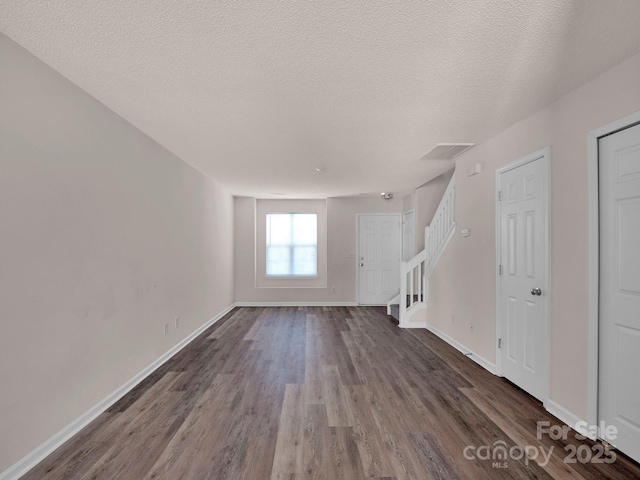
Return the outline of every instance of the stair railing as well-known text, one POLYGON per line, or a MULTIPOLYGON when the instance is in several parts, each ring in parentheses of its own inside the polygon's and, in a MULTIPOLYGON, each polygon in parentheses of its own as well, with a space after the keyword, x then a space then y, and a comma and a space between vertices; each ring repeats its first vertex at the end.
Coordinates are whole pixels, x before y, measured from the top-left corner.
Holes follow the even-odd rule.
POLYGON ((425 307, 428 300, 428 278, 434 269, 446 246, 453 236, 456 228, 455 217, 455 174, 450 181, 429 226, 425 227, 425 248, 410 260, 400 264, 400 293, 387 303, 387 313, 390 314, 392 304, 399 303, 399 327, 406 327, 406 314, 414 308, 425 307))
POLYGON ((425 249, 427 252, 427 259, 426 276, 428 277, 435 267, 446 246, 453 236, 456 228, 455 215, 455 176, 453 176, 446 190, 434 215, 430 225, 425 228, 425 249))
POLYGON ((403 320, 406 316, 406 312, 411 309, 417 304, 424 304, 426 301, 426 284, 425 280, 426 262, 426 250, 423 250, 407 262, 401 262, 400 281, 399 310, 399 318, 400 326, 404 326, 403 320))

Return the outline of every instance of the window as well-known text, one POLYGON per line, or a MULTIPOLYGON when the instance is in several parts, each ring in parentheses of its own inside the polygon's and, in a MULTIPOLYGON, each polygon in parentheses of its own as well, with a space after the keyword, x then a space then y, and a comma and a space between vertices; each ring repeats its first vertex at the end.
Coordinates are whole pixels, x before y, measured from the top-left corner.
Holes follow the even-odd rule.
POLYGON ((255 199, 253 232, 255 240, 254 282, 256 288, 302 288, 327 288, 327 199, 255 199), (308 268, 302 269, 303 263, 302 255, 306 252, 311 255, 307 264, 308 268), (304 222, 305 217, 311 222, 306 226, 298 221, 304 222), (305 236, 299 239, 299 233, 305 236), (278 259, 277 255, 284 257, 278 259))
POLYGON ((317 250, 317 213, 266 213, 266 276, 314 276, 318 273, 317 250))

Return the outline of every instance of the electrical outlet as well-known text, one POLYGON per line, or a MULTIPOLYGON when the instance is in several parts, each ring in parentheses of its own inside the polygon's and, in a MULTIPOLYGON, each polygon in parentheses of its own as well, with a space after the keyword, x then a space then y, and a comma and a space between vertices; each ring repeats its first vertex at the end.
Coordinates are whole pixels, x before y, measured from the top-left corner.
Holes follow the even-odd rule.
POLYGON ((168 323, 165 323, 164 326, 164 334, 165 336, 168 335, 169 332, 169 328, 168 323))
POLYGON ((179 326, 179 317, 175 317, 175 328, 177 329, 179 326))
POLYGON ((330 292, 335 294, 336 292, 336 287, 332 287, 332 292, 330 292))

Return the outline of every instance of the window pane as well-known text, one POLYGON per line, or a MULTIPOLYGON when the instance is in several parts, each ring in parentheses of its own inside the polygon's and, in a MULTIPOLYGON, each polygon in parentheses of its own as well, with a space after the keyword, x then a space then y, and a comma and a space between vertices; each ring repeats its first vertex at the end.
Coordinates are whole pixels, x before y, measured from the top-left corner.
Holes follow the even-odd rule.
POLYGON ((292 227, 292 219, 291 214, 269 214, 267 217, 267 245, 290 245, 291 241, 292 227))
POLYGON ((301 275, 314 275, 317 273, 316 248, 315 246, 298 246, 293 249, 294 255, 294 274, 301 275))
POLYGON ((286 275, 290 274, 290 254, 291 250, 289 246, 273 246, 267 247, 266 270, 267 275, 286 275))
POLYGON ((296 214, 293 218, 293 245, 316 245, 317 237, 317 214, 296 214))
POLYGON ((317 214, 306 214, 278 213, 276 214, 267 214, 266 223, 267 234, 266 239, 267 256, 266 261, 266 275, 317 275, 317 214))

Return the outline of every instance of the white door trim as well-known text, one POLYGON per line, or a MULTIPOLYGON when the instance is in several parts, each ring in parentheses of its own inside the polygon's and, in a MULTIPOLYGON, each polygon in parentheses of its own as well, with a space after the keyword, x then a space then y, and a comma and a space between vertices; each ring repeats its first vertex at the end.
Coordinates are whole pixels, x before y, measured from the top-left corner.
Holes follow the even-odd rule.
POLYGON ((542 400, 546 407, 549 397, 550 361, 550 336, 549 317, 550 295, 549 280, 550 254, 549 250, 550 226, 549 208, 550 192, 550 147, 545 147, 497 169, 496 174, 495 208, 496 234, 496 268, 495 272, 496 294, 496 374, 503 377, 502 372, 500 350, 498 346, 498 340, 501 336, 501 285, 498 267, 501 249, 501 230, 500 203, 498 197, 501 187, 500 182, 502 174, 528 163, 541 159, 543 167, 543 192, 545 221, 544 230, 544 244, 545 250, 544 261, 545 269, 542 289, 547 294, 542 297, 543 305, 542 309, 544 317, 543 326, 546 352, 545 353, 547 365, 545 388, 542 400))
MULTIPOLYGON (((359 267, 360 261, 360 216, 396 216, 398 220, 400 229, 400 240, 402 233, 402 213, 358 213, 356 216, 356 261, 354 266, 356 275, 356 303, 361 306, 360 297, 360 289, 359 291, 360 279, 359 267)), ((400 253, 399 251, 400 257, 402 256, 402 241, 399 242, 400 253)), ((401 257, 399 261, 402 261, 401 257)))
POLYGON ((587 372, 587 422, 591 425, 598 425, 598 394, 599 314, 599 180, 598 165, 599 161, 598 142, 599 138, 640 123, 640 112, 636 112, 589 132, 588 137, 588 272, 588 349, 587 372))

